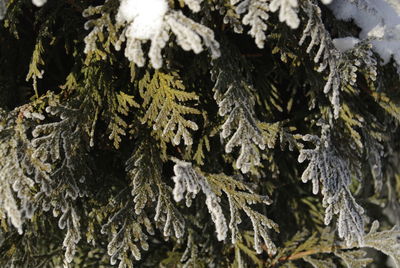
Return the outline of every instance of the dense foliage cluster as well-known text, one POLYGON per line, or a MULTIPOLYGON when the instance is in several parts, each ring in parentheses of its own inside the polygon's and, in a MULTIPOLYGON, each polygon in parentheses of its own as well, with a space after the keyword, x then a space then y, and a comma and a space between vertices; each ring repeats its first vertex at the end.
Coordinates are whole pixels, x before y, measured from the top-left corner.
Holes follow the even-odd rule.
POLYGON ((0 267, 344 267, 359 268, 372 263, 378 267, 400 267, 400 141, 400 63, 400 30, 393 23, 400 22, 400 3, 392 0, 354 0, 26 0, 0 0, 0 254, 0 267), (379 25, 366 34, 360 13, 380 18, 377 2, 393 13, 391 23, 379 25), (380 41, 390 46, 390 51, 383 50, 380 41))

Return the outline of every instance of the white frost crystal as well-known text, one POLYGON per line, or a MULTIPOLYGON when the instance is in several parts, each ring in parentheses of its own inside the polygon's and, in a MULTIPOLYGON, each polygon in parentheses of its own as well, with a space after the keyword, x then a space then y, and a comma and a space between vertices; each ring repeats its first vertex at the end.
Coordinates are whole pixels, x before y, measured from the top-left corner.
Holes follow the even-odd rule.
POLYGON ((116 19, 118 23, 123 23, 125 22, 130 23, 127 28, 126 37, 134 39, 141 39, 145 40, 154 38, 157 34, 161 31, 164 17, 168 9, 168 3, 164 0, 122 0, 120 5, 116 19))

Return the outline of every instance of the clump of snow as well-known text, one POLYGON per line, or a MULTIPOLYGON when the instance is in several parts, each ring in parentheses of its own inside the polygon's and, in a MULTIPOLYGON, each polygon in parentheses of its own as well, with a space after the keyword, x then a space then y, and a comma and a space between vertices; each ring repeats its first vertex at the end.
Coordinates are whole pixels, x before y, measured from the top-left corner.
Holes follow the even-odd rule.
POLYGON ((361 29, 359 36, 360 39, 370 38, 375 39, 372 43, 374 50, 379 54, 382 59, 384 64, 388 62, 392 56, 399 66, 400 64, 400 12, 400 3, 396 0, 363 0, 365 7, 359 7, 347 0, 334 0, 329 6, 333 12, 336 18, 349 21, 349 20, 353 20, 361 29))
POLYGON ((385 35, 385 26, 381 24, 379 24, 376 26, 368 32, 368 37, 370 37, 378 39, 383 39, 385 35))
POLYGON ((345 37, 343 38, 337 38, 332 40, 334 45, 339 51, 344 52, 348 50, 353 48, 354 46, 360 42, 361 41, 357 38, 353 37, 345 37))
POLYGON ((146 40, 151 39, 160 32, 163 22, 164 16, 168 10, 168 4, 166 0, 121 0, 120 6, 118 12, 116 19, 120 23, 125 23, 123 22, 131 23, 127 30, 127 36, 135 39, 139 39, 146 40))
POLYGON ((387 1, 396 11, 396 12, 400 14, 400 4, 399 0, 387 0, 387 1))
POLYGON ((40 7, 46 3, 48 1, 46 0, 32 0, 32 2, 35 6, 40 7))
POLYGON ((297 15, 297 11, 298 5, 297 0, 272 0, 269 6, 269 8, 272 12, 276 12, 279 8, 279 18, 280 22, 284 22, 293 29, 299 28, 298 27, 300 23, 300 20, 297 15))

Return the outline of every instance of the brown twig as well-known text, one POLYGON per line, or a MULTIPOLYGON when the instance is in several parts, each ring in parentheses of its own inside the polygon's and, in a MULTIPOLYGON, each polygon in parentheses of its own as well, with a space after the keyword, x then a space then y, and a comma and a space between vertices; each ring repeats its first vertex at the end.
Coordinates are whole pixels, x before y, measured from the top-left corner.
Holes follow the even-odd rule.
POLYGON ((339 246, 331 246, 327 247, 320 248, 314 249, 312 249, 295 253, 291 255, 285 256, 278 259, 270 265, 273 267, 279 263, 301 259, 307 256, 308 256, 321 253, 331 253, 339 249, 348 249, 347 247, 339 246))

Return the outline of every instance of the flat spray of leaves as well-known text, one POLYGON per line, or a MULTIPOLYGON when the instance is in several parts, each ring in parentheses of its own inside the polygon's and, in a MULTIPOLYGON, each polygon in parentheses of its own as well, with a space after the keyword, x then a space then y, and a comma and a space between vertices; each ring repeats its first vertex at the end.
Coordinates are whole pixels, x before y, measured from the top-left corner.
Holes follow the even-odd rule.
POLYGON ((22 225, 26 219, 31 219, 38 205, 37 192, 49 194, 51 187, 50 174, 52 169, 51 165, 43 162, 35 157, 34 152, 34 148, 30 142, 28 136, 31 127, 44 118, 42 114, 32 111, 32 107, 27 105, 18 108, 8 113, 0 109, 0 160, 0 185, 0 214, 3 218, 7 217, 13 226, 17 229, 18 233, 22 234, 23 230, 22 225))
POLYGON ((176 207, 172 199, 172 190, 162 179, 162 161, 160 155, 160 150, 156 147, 153 139, 149 136, 139 138, 135 151, 127 161, 125 167, 130 183, 129 188, 131 195, 129 199, 119 201, 113 200, 117 205, 110 204, 111 212, 106 224, 101 227, 104 234, 112 232, 107 247, 107 251, 111 258, 111 264, 114 265, 119 260, 119 267, 132 267, 133 263, 131 255, 137 260, 141 260, 141 251, 137 244, 140 244, 141 250, 148 250, 149 246, 148 241, 150 235, 155 235, 154 225, 163 233, 165 238, 173 237, 178 238, 182 238, 185 232, 185 223, 182 216, 176 207), (149 218, 150 213, 155 217, 149 218))
POLYGON ((301 163, 306 160, 310 161, 301 178, 304 183, 311 181, 313 185, 313 193, 316 194, 320 191, 320 184, 323 197, 323 205, 325 208, 325 224, 328 225, 336 213, 338 216, 337 224, 338 224, 339 237, 344 238, 348 246, 354 242, 358 242, 361 246, 364 245, 364 229, 363 208, 357 204, 349 188, 351 183, 351 172, 349 166, 348 160, 344 159, 339 154, 331 140, 330 133, 330 127, 323 124, 322 129, 321 138, 310 134, 303 136, 303 140, 312 143, 316 146, 315 149, 301 149, 298 161, 301 163))
MULTIPOLYGON (((155 265, 164 261, 160 249, 177 258, 183 266, 224 266, 235 256, 235 266, 245 265, 248 259, 257 265, 294 267, 297 260, 315 267, 335 267, 340 263, 353 268, 365 267, 370 261, 361 247, 371 247, 389 255, 400 268, 399 227, 378 232, 378 222, 374 222, 369 233, 364 233, 363 209, 357 204, 350 189, 352 180, 363 172, 347 154, 350 149, 334 140, 351 137, 359 151, 366 154, 377 193, 388 194, 391 202, 397 203, 398 169, 387 175, 387 156, 398 148, 395 137, 389 142, 372 133, 376 131, 356 102, 360 99, 379 118, 389 134, 398 134, 398 122, 394 123, 388 117, 400 118, 396 101, 385 88, 387 67, 378 66, 367 40, 358 42, 349 49, 341 49, 331 38, 330 29, 336 31, 335 20, 329 10, 321 12, 321 4, 329 4, 331 0, 180 0, 106 0, 102 6, 88 7, 88 1, 0 0, 0 18, 7 17, 1 32, 21 32, 17 41, 2 35, 1 51, 7 51, 8 45, 28 43, 33 53, 27 57, 28 79, 32 79, 36 99, 47 89, 59 92, 58 88, 40 88, 36 80, 41 78, 44 85, 63 84, 66 73, 70 73, 60 95, 54 100, 38 108, 43 114, 34 111, 32 102, 7 112, 0 109, 0 264, 32 265, 11 252, 18 250, 27 256, 37 252, 12 241, 13 247, 2 251, 10 239, 44 238, 41 223, 54 222, 44 217, 51 211, 62 231, 50 237, 61 237, 65 264, 82 265, 82 259, 98 263, 110 256, 112 266, 133 267, 135 260, 144 259, 138 264, 155 265), (254 189, 243 182, 242 173, 252 173, 247 178, 264 190, 274 190, 277 201, 274 215, 279 220, 285 204, 280 191, 302 191, 296 180, 298 169, 294 155, 289 152, 262 151, 276 146, 279 137, 281 143, 300 150, 299 162, 308 161, 302 180, 312 182, 314 194, 322 193, 326 225, 336 216, 339 235, 344 241, 336 238, 333 230, 326 239, 320 231, 307 239, 304 232, 277 249, 269 232, 278 231, 278 225, 257 209, 272 203, 268 197, 256 194, 254 189), (304 95, 318 101, 328 96, 332 107, 328 112, 330 126, 323 126, 321 136, 303 135, 306 150, 298 143, 296 138, 283 128, 282 120, 310 134, 314 126, 308 119, 320 112, 325 119, 326 106, 321 102, 318 109, 301 108, 304 95), (85 25, 86 33, 78 27, 72 31, 54 31, 42 23, 40 15, 53 16, 53 9, 69 11, 72 18, 56 19, 62 30, 80 20, 80 13, 89 18, 85 25), (279 52, 288 49, 296 61, 299 72, 271 53, 265 43, 269 36, 279 52), (276 174, 260 169, 262 157, 275 162, 284 159, 276 168, 287 167, 279 175, 279 182, 266 178, 276 174), (194 52, 201 63, 201 71, 193 70, 181 55, 182 50, 194 52), (256 89, 258 75, 274 80, 271 100, 262 87, 256 89), (253 45, 240 34, 246 26, 260 51, 250 57, 245 51, 253 45), (205 237, 200 231, 204 213, 216 232, 205 237), (298 61, 304 56, 299 46, 306 44, 305 52, 310 54, 320 74, 312 72, 315 66, 307 61, 298 61), (293 76, 293 84, 285 91, 287 83, 279 77, 288 70, 293 76), (261 106, 276 99, 280 115, 276 116, 270 108, 261 106), (196 212, 181 207, 183 198, 188 206, 196 199, 196 212), (321 93, 311 89, 313 80, 325 86, 321 93), (209 87, 210 70, 214 84, 212 97, 204 88, 209 87), (113 49, 123 49, 131 68, 130 81, 127 60, 113 49), (90 253, 81 237, 86 227, 90 253), (86 190, 88 186, 105 191, 98 195, 86 190), (188 89, 188 81, 193 78, 197 92, 188 89), (383 80, 375 83, 378 71, 384 70, 383 80), (231 244, 209 243, 216 239, 226 242, 229 235, 231 244), (229 35, 233 46, 225 46, 224 38, 229 35), (98 182, 98 174, 106 177, 105 186, 98 182), (229 34, 225 24, 232 25, 236 34, 229 34), (286 36, 291 33, 300 40, 299 44, 286 36), (271 118, 271 122, 260 122, 261 115, 271 118), (194 141, 193 131, 205 136, 194 141), (193 143, 199 148, 191 160, 193 143), (221 143, 212 136, 220 130, 221 143), (19 20, 27 13, 33 20, 19 20), (200 124, 199 115, 203 113, 205 124, 200 124), (27 31, 33 21, 36 31, 27 31), (52 70, 54 62, 62 75, 52 70), (187 246, 185 252, 180 252, 183 241, 187 246), (135 65, 142 67, 133 75, 135 65), (289 98, 288 108, 281 105, 289 98), (281 23, 269 19, 275 15, 281 23), (167 162, 173 158, 173 170, 167 162), (188 161, 202 165, 202 170, 188 161), (298 31, 290 31, 300 26, 305 28, 298 31), (204 54, 204 50, 209 50, 211 58, 204 54), (274 31, 270 36, 266 25, 274 31), (298 79, 305 73, 311 77, 298 79), (200 148, 207 147, 208 156, 200 148), (170 239, 166 244, 158 238, 170 239), (80 53, 83 44, 86 56, 80 53), (269 254, 256 256, 264 250, 269 254), (123 140, 129 129, 129 139, 123 140), (172 173, 172 181, 165 181, 172 173)), ((312 211, 300 207, 296 198, 291 226, 301 229, 302 213, 313 215, 322 212, 307 199, 312 211)), ((368 6, 367 0, 354 0, 358 7, 368 6)), ((0 92, 3 92, 3 78, 0 74, 0 92)), ((1 63, 8 67, 2 52, 1 63)), ((290 232, 278 237, 284 239, 290 232)))
POLYGON ((381 252, 392 258, 397 268, 400 267, 400 244, 399 240, 400 230, 398 225, 394 226, 391 230, 378 231, 379 225, 379 221, 374 221, 369 232, 364 237, 364 245, 360 247, 360 245, 356 242, 349 244, 337 241, 334 232, 330 227, 325 228, 320 236, 316 233, 311 235, 306 231, 298 232, 287 242, 283 248, 279 248, 278 252, 272 261, 271 265, 283 264, 283 267, 302 267, 296 265, 296 261, 301 259, 310 264, 315 268, 323 268, 327 267, 331 268, 342 267, 336 265, 335 256, 348 268, 363 268, 372 263, 373 259, 367 257, 367 253, 363 248, 372 248, 381 252))
POLYGON ((238 226, 241 222, 240 212, 242 211, 251 221, 254 234, 254 238, 253 247, 258 253, 262 252, 261 244, 266 245, 269 253, 274 254, 276 250, 276 247, 270 238, 269 233, 269 229, 273 229, 279 231, 276 223, 269 219, 264 215, 252 209, 249 205, 258 203, 271 204, 271 200, 266 196, 257 195, 248 187, 243 183, 236 179, 222 174, 205 174, 198 169, 193 167, 191 163, 178 160, 174 160, 175 162, 174 170, 175 176, 172 178, 175 183, 173 194, 176 202, 186 198, 186 205, 189 207, 192 201, 201 190, 206 197, 206 204, 215 226, 218 240, 225 240, 227 236, 228 228, 231 232, 231 240, 233 244, 238 240, 241 240, 241 235, 238 226), (224 193, 228 199, 230 215, 230 221, 228 225, 222 209, 221 200, 224 193))
POLYGON ((86 134, 87 124, 91 125, 89 119, 93 113, 90 99, 86 98, 83 102, 79 100, 74 100, 66 106, 53 103, 46 108, 49 115, 61 119, 58 121, 41 124, 36 126, 32 133, 33 138, 32 143, 34 157, 53 167, 49 173, 50 177, 54 178, 51 188, 47 188, 48 192, 40 192, 39 194, 42 200, 42 207, 46 211, 53 207, 53 216, 59 216, 58 225, 60 229, 67 229, 63 244, 65 250, 65 259, 68 263, 72 262, 74 256, 76 251, 77 245, 81 238, 80 223, 80 217, 77 212, 75 206, 75 202, 78 198, 86 195, 84 183, 87 177, 93 175, 90 166, 90 162, 87 158, 88 145, 84 140, 84 135, 86 134))
POLYGON ((298 28, 300 21, 297 14, 298 8, 298 4, 297 0, 273 0, 269 2, 261 0, 247 0, 243 1, 235 0, 231 0, 232 5, 236 5, 237 3, 236 10, 237 14, 245 14, 242 20, 242 24, 251 26, 249 33, 251 36, 255 38, 255 43, 259 48, 263 48, 266 39, 267 21, 269 18, 268 11, 275 12, 279 10, 279 20, 282 22, 286 22, 287 25, 294 29, 298 28))
POLYGON ((109 240, 107 247, 107 252, 110 257, 111 255, 110 261, 111 265, 115 265, 119 260, 119 267, 133 267, 133 259, 137 260, 141 260, 141 252, 138 245, 144 250, 148 250, 149 246, 148 241, 148 236, 145 231, 149 234, 154 234, 153 228, 149 220, 145 214, 134 216, 132 209, 132 202, 128 200, 120 201, 112 200, 110 203, 110 216, 105 224, 101 228, 101 234, 108 234, 109 240))
POLYGON ((357 79, 357 72, 361 69, 365 69, 366 77, 368 80, 375 81, 377 73, 376 68, 377 62, 373 55, 372 46, 366 42, 362 42, 354 48, 347 51, 341 51, 336 48, 329 33, 322 20, 321 11, 318 5, 310 1, 304 1, 301 6, 307 15, 308 20, 299 43, 301 47, 309 36, 310 40, 306 52, 311 53, 314 46, 318 48, 313 59, 315 63, 319 63, 318 72, 322 72, 329 67, 329 74, 323 90, 324 93, 328 95, 332 105, 333 111, 333 116, 335 119, 339 118, 340 107, 340 91, 355 86, 357 79))
POLYGON ((221 135, 223 139, 228 139, 225 148, 226 153, 231 153, 235 147, 240 147, 240 153, 234 165, 244 173, 248 172, 254 167, 260 165, 260 154, 259 150, 264 150, 266 145, 263 136, 262 131, 258 125, 259 123, 255 115, 254 109, 255 101, 253 94, 253 88, 251 82, 248 77, 246 71, 242 70, 242 64, 239 54, 224 56, 215 61, 213 72, 215 83, 213 90, 215 99, 219 107, 218 114, 226 118, 222 127, 221 135))
MULTIPOLYGON (((19 143, 18 139, 18 135, 13 129, 12 122, 8 122, 7 114, 2 109, 1 112, 0 143, 0 162, 0 215, 9 219, 11 223, 18 231, 18 233, 22 234, 22 226, 24 219, 22 211, 19 207, 18 200, 14 195, 14 190, 17 191, 27 185, 28 189, 34 185, 34 181, 27 177, 23 169, 20 165, 18 153, 18 147, 19 143), (15 179, 14 183, 11 178, 15 179), (8 161, 4 161, 7 159, 11 159, 8 161)), ((19 198, 24 198, 24 196, 20 194, 19 198)))
POLYGON ((154 144, 154 140, 147 137, 140 143, 138 147, 126 163, 126 170, 128 175, 131 180, 131 193, 135 204, 134 209, 137 215, 142 214, 144 208, 150 204, 155 205, 155 211, 154 220, 162 232, 166 238, 173 235, 177 238, 181 238, 184 233, 184 228, 185 224, 181 215, 173 203, 171 194, 172 190, 162 179, 162 162, 159 149, 154 144))
POLYGON ((141 122, 151 124, 153 129, 160 138, 175 145, 179 145, 182 139, 185 145, 191 145, 193 141, 189 130, 198 130, 198 126, 195 122, 185 118, 190 115, 199 114, 199 110, 191 107, 185 106, 185 102, 194 101, 198 99, 195 93, 184 91, 185 87, 176 72, 164 73, 157 71, 151 76, 148 72, 140 81, 139 86, 140 94, 144 101, 142 105, 146 110, 141 122))
POLYGON ((378 231, 379 225, 379 221, 374 221, 368 234, 366 234, 364 238, 365 242, 365 246, 378 250, 391 257, 395 263, 396 267, 399 268, 400 266, 400 227, 396 225, 390 230, 378 231))

